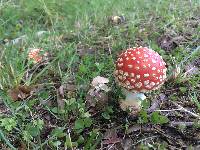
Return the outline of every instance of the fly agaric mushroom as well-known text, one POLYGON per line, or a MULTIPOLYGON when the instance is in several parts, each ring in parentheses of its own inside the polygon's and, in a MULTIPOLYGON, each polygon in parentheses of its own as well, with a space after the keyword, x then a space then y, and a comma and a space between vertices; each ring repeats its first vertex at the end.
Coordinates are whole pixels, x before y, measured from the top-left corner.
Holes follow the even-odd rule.
POLYGON ((47 52, 42 55, 43 54, 40 54, 43 50, 39 48, 32 48, 29 50, 28 57, 29 59, 33 60, 33 63, 38 63, 42 61, 44 57, 45 57, 49 54, 47 52))
POLYGON ((167 68, 165 66, 166 64, 158 53, 146 47, 138 47, 136 48, 130 48, 122 52, 119 56, 116 62, 116 69, 114 73, 116 80, 117 81, 119 85, 123 87, 124 95, 125 93, 126 97, 125 101, 122 101, 120 105, 123 110, 125 110, 130 107, 132 114, 138 113, 140 109, 141 101, 145 99, 146 97, 143 93, 160 88, 161 85, 165 82, 166 78, 166 72, 167 68))

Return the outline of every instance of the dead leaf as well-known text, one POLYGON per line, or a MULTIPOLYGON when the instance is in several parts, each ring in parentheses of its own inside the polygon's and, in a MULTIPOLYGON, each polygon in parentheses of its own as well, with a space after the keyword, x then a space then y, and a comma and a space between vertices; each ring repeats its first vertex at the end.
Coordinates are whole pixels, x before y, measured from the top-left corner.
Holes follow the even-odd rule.
POLYGON ((196 59, 195 59, 192 64, 199 68, 200 68, 200 57, 196 59))
POLYGON ((44 36, 46 34, 50 32, 46 31, 39 31, 36 33, 36 37, 40 38, 44 36))
POLYGON ((181 69, 177 64, 173 70, 172 69, 172 74, 171 78, 174 79, 176 79, 180 73, 181 71, 181 69))
POLYGON ((21 84, 18 88, 19 88, 19 90, 26 94, 30 94, 33 89, 32 87, 25 85, 22 86, 21 84))
POLYGON ((64 87, 65 86, 61 85, 58 90, 58 94, 64 98, 64 87))
POLYGON ((19 150, 23 150, 27 149, 27 148, 26 144, 22 141, 20 141, 20 146, 18 148, 19 150))
POLYGON ((84 47, 80 47, 82 48, 77 48, 77 54, 81 57, 88 55, 94 55, 96 53, 95 49, 94 49, 90 47, 91 48, 84 47))
POLYGON ((62 110, 63 110, 65 105, 65 101, 63 100, 64 98, 64 90, 62 84, 59 89, 56 90, 57 94, 57 100, 58 108, 62 110))
POLYGON ((147 47, 148 46, 145 42, 142 37, 136 37, 136 39, 134 41, 134 45, 136 46, 140 46, 147 47))
POLYGON ((133 141, 131 138, 127 138, 123 140, 122 145, 124 150, 132 150, 132 146, 134 142, 133 141))
POLYGON ((66 86, 66 90, 69 91, 73 92, 77 90, 77 88, 75 84, 73 83, 69 84, 71 83, 67 83, 66 86))
POLYGON ((18 87, 11 89, 7 91, 8 95, 15 101, 20 100, 22 100, 26 98, 32 94, 33 92, 32 93, 33 88, 29 86, 23 85, 19 85, 18 87))
POLYGON ((126 19, 123 15, 119 15, 121 16, 114 16, 108 17, 108 21, 110 24, 117 25, 124 23, 125 23, 126 19))
POLYGON ((137 124, 134 125, 128 128, 127 133, 128 134, 138 131, 142 130, 141 129, 141 125, 137 124))
POLYGON ((158 38, 157 42, 160 47, 166 51, 169 52, 176 48, 178 46, 177 43, 175 43, 172 37, 168 35, 162 35, 162 36, 158 38))
POLYGON ((184 77, 189 77, 193 75, 199 74, 199 68, 191 64, 189 64, 185 66, 185 70, 184 77))
POLYGON ((7 42, 6 45, 10 45, 10 44, 14 45, 18 45, 19 43, 19 45, 24 44, 27 40, 28 39, 27 35, 23 35, 19 37, 10 41, 11 42, 7 42))
POLYGON ((80 21, 75 21, 75 25, 74 25, 76 29, 81 29, 81 25, 82 26, 80 21))
POLYGON ((105 144, 110 145, 111 144, 115 144, 121 142, 121 139, 119 138, 118 137, 116 129, 109 129, 105 132, 102 143, 105 144))
POLYGON ((87 107, 94 107, 98 110, 100 110, 104 108, 108 103, 108 97, 107 93, 101 92, 94 92, 94 94, 93 92, 91 96, 91 93, 88 93, 86 97, 86 103, 87 107))

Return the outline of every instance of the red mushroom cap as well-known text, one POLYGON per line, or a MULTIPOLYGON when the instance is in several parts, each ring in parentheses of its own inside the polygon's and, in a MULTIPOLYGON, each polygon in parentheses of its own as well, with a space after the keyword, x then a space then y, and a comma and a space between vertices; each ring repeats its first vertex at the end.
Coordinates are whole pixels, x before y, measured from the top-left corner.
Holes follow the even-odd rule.
POLYGON ((165 82, 166 78, 166 72, 167 68, 165 66, 166 64, 158 53, 146 47, 140 47, 136 48, 130 48, 122 52, 119 56, 116 62, 116 70, 114 74, 115 74, 116 79, 121 86, 130 91, 146 92, 148 91, 157 89, 165 82))
POLYGON ((46 57, 48 53, 46 52, 42 55, 43 54, 39 54, 44 50, 40 48, 32 48, 29 50, 28 57, 28 58, 33 60, 34 63, 38 63, 42 61, 44 57, 46 57))

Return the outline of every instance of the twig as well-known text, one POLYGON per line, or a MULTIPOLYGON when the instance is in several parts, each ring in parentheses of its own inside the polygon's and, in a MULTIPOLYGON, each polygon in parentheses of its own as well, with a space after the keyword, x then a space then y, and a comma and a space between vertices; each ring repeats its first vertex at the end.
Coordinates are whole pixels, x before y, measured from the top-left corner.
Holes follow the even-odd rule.
POLYGON ((152 106, 149 108, 148 108, 147 112, 150 113, 151 113, 157 109, 160 105, 160 103, 162 103, 165 99, 166 101, 166 96, 165 95, 161 93, 153 102, 152 106))
POLYGON ((115 143, 110 146, 111 145, 107 145, 111 147, 108 148, 108 150, 109 150, 113 148, 115 144, 115 143))
POLYGON ((132 146, 134 146, 149 139, 153 139, 159 136, 156 136, 158 135, 154 136, 153 136, 142 139, 133 144, 132 146))
POLYGON ((179 126, 180 125, 191 126, 195 124, 195 122, 183 122, 181 121, 179 122, 174 121, 172 122, 168 125, 173 126, 179 126))
POLYGON ((174 109, 166 110, 156 110, 154 111, 161 112, 168 112, 181 110, 179 107, 178 109, 174 109))
POLYGON ((186 112, 195 117, 199 119, 200 119, 200 116, 197 114, 190 111, 178 104, 172 101, 171 101, 173 104, 177 106, 180 111, 186 112))

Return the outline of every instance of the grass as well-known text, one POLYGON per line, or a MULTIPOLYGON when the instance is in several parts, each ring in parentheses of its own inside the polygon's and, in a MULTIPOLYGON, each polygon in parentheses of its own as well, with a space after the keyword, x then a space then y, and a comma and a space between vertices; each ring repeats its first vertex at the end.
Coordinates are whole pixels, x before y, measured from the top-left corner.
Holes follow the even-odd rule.
MULTIPOLYGON (((174 112, 165 118, 164 114, 156 112, 150 115, 144 109, 138 118, 133 119, 119 108, 118 101, 123 96, 120 89, 115 83, 113 76, 114 63, 118 53, 123 49, 134 46, 146 46, 150 47, 159 53, 167 63, 169 76, 176 64, 181 67, 181 74, 174 80, 168 80, 160 90, 147 94, 150 101, 163 92, 169 99, 181 104, 199 115, 199 85, 200 77, 198 73, 184 77, 185 67, 190 64, 195 65, 199 70, 199 61, 200 53, 199 49, 200 13, 200 2, 196 0, 171 1, 139 0, 126 0, 126 2, 118 0, 94 0, 90 1, 82 0, 77 1, 69 0, 1 0, 0 5, 0 87, 1 91, 0 96, 0 143, 1 149, 11 148, 34 149, 74 149, 82 148, 91 149, 109 148, 113 144, 102 144, 105 139, 105 134, 114 128, 119 139, 124 141, 129 140, 133 141, 130 148, 149 149, 164 149, 174 146, 179 148, 194 147, 198 144, 198 138, 188 140, 187 137, 195 137, 185 133, 195 134, 200 132, 198 126, 199 120, 188 116, 189 114, 174 112), (97 76, 102 76, 108 78, 111 91, 104 94, 109 97, 100 100, 109 102, 97 105, 95 109, 87 106, 87 95, 92 79, 97 76), (49 53, 48 61, 40 64, 35 64, 27 58, 29 48, 40 48, 49 53), (173 127, 177 134, 175 135, 168 131, 168 123, 173 121, 194 122, 196 127, 188 127, 180 131, 178 127, 173 127), (160 128, 158 133, 144 131, 135 139, 136 131, 127 134, 128 129, 136 125, 140 125, 146 129, 146 125, 152 125, 155 129, 160 128), (157 39, 168 35, 176 46, 165 49, 157 39), (125 22, 115 25, 109 22, 109 17, 115 15, 121 15, 126 18, 125 22), (24 35, 28 38, 24 42, 13 45, 8 42, 24 35), (178 134, 182 134, 181 142, 175 145, 171 142, 178 134), (43 36, 37 37, 38 31, 47 31, 43 36), (13 101, 14 95, 18 99, 13 101), (65 92, 62 94, 61 87, 65 92)), ((169 100, 161 105, 161 109, 173 108, 169 100)), ((116 142, 124 148, 123 142, 116 142)), ((149 106, 148 102, 144 108, 149 106)))

